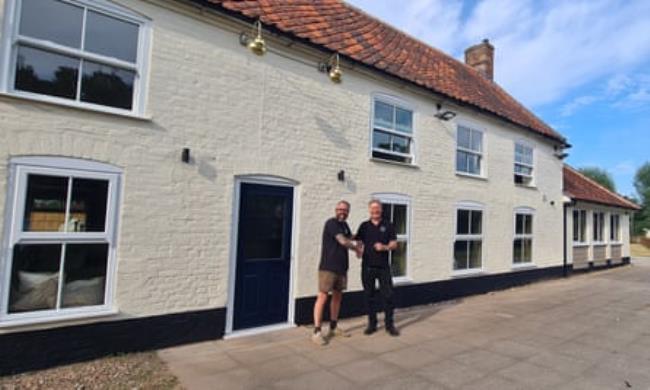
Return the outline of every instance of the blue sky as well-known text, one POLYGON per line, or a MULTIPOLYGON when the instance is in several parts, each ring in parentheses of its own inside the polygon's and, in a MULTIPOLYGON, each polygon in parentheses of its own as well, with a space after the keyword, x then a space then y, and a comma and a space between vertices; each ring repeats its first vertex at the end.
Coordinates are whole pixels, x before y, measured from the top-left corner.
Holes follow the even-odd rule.
POLYGON ((573 147, 567 162, 575 167, 596 166, 606 169, 614 176, 618 191, 626 195, 634 193, 632 181, 637 168, 650 159, 650 1, 646 0, 547 0, 543 1, 525 0, 346 0, 367 12, 461 60, 465 48, 487 37, 495 45, 495 81, 549 124, 568 138, 573 147))

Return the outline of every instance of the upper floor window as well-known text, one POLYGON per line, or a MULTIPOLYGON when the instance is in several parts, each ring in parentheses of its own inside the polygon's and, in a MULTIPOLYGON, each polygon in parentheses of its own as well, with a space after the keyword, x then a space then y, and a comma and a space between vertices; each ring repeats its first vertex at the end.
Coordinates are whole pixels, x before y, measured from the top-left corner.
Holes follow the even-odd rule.
POLYGON ((54 102, 97 108, 105 110, 141 114, 142 110, 145 51, 147 36, 145 32, 145 21, 105 1, 73 0, 12 0, 16 22, 5 29, 5 45, 10 48, 10 56, 5 59, 4 90, 19 95, 54 102))
POLYGON ((603 212, 593 212, 593 242, 604 242, 604 235, 605 213, 603 212))
POLYGON ((514 182, 517 184, 528 185, 532 185, 534 167, 533 166, 533 148, 522 143, 517 142, 515 145, 514 177, 514 182))
POLYGON ((515 231, 513 247, 513 263, 516 264, 532 263, 533 226, 533 211, 526 209, 520 209, 515 211, 515 231))
POLYGON ((480 176, 483 172, 482 161, 483 163, 483 132, 479 130, 473 129, 459 124, 457 131, 456 172, 480 176))
POLYGON ((115 247, 115 227, 118 215, 119 171, 115 168, 102 164, 70 159, 42 158, 19 158, 12 162, 12 182, 15 187, 10 189, 10 194, 15 194, 12 203, 11 225, 5 229, 9 235, 7 253, 3 253, 7 261, 2 272, 6 283, 2 289, 0 318, 4 320, 62 317, 71 314, 108 311, 111 307, 109 288, 112 282, 113 254, 115 247))
POLYGON ((587 240, 587 214, 586 210, 573 210, 573 239, 574 243, 585 243, 587 240))
POLYGON ((454 264, 453 269, 457 271, 464 270, 476 270, 482 268, 483 215, 483 211, 479 206, 465 205, 460 205, 456 210, 456 224, 454 248, 454 264))
POLYGON ((387 160, 410 164, 414 163, 413 132, 413 111, 392 102, 388 99, 375 98, 373 102, 374 106, 373 110, 372 131, 372 157, 387 160))
POLYGON ((620 221, 620 215, 616 214, 611 214, 610 219, 610 241, 613 242, 620 242, 621 240, 620 221))

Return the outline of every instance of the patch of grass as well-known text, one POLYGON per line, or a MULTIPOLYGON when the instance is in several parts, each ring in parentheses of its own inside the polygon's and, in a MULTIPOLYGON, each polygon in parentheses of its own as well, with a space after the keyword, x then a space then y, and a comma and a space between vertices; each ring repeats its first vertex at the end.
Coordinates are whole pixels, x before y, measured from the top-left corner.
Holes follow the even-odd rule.
POLYGON ((632 243, 631 246, 631 253, 632 257, 650 257, 650 248, 644 246, 640 244, 632 243))
POLYGON ((0 389, 130 389, 172 389, 176 390, 182 389, 176 377, 171 374, 166 366, 154 352, 120 355, 38 371, 0 378, 0 389))

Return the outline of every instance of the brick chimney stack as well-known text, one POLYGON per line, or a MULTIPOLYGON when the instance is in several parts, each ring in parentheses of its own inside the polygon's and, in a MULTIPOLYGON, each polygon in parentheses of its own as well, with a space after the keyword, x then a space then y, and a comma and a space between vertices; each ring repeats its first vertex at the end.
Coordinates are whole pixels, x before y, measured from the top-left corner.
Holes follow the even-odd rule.
POLYGON ((470 47, 465 50, 465 60, 466 64, 477 70, 480 73, 486 78, 493 81, 494 63, 494 46, 490 43, 488 39, 484 39, 481 43, 470 47))

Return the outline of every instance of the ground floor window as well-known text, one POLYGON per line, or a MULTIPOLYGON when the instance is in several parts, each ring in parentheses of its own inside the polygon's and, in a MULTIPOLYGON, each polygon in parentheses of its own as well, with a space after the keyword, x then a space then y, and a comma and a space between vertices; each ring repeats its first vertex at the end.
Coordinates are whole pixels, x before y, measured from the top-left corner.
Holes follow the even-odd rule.
POLYGON ((573 239, 574 243, 585 243, 587 239, 587 214, 586 210, 573 210, 573 239))
POLYGON ((398 247, 389 253, 389 257, 393 278, 407 277, 410 233, 410 199, 404 195, 382 194, 375 194, 374 197, 382 202, 383 210, 383 217, 394 225, 397 237, 398 247))
POLYGON ((533 228, 533 214, 531 210, 517 210, 515 213, 515 231, 513 245, 513 263, 516 264, 532 263, 533 228))
POLYGON ((598 243, 604 241, 604 235, 605 213, 603 212, 593 212, 593 241, 598 243))
POLYGON ((620 242, 621 240, 620 229, 620 215, 616 214, 612 214, 610 217, 610 241, 613 242, 620 242))
POLYGON ((10 232, 6 266, 4 270, 6 284, 3 291, 2 317, 27 316, 31 317, 60 315, 75 310, 103 310, 109 305, 107 287, 111 278, 114 231, 118 214, 117 201, 120 173, 114 168, 106 165, 69 159, 43 158, 20 158, 12 161, 11 170, 13 187, 9 193, 16 194, 12 202, 12 213, 11 224, 6 231, 10 232))
POLYGON ((456 223, 454 247, 454 262, 453 269, 458 271, 463 270, 482 269, 483 214, 483 210, 477 206, 470 207, 466 206, 460 206, 456 211, 456 223))

